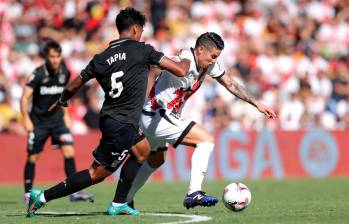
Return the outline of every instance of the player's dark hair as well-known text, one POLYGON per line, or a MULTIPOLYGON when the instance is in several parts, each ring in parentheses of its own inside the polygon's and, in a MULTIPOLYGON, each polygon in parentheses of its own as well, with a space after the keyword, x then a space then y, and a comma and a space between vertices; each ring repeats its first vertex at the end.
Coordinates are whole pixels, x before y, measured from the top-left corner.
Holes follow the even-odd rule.
POLYGON ((129 28, 134 25, 139 25, 143 27, 145 23, 145 16, 135 9, 131 7, 128 7, 120 11, 116 18, 115 23, 119 33, 129 28))
POLYGON ((54 49, 56 52, 61 53, 62 51, 62 49, 60 45, 57 41, 51 40, 47 40, 44 46, 43 53, 44 53, 44 57, 46 57, 51 49, 54 49))
POLYGON ((206 32, 198 37, 196 41, 195 48, 199 46, 204 46, 208 48, 212 48, 213 47, 223 51, 224 47, 224 42, 220 35, 217 34, 213 32, 206 32))

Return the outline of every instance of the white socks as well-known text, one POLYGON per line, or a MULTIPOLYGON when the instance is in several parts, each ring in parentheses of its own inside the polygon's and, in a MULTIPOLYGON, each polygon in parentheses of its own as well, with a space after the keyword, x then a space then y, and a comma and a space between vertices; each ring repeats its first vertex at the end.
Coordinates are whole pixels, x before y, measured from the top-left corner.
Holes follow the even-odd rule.
POLYGON ((137 174, 130 190, 127 196, 127 202, 131 202, 133 200, 134 196, 138 191, 145 183, 150 176, 156 169, 149 166, 148 161, 145 161, 141 167, 140 168, 137 174))
MULTIPOLYGON (((203 142, 205 143, 198 143, 192 156, 191 163, 191 174, 189 187, 188 194, 190 194, 196 191, 200 191, 202 183, 204 179, 208 165, 209 159, 214 147, 214 143, 203 142)), ((130 190, 127 196, 127 202, 131 202, 133 200, 134 196, 138 191, 145 183, 148 179, 152 173, 156 171, 156 168, 149 167, 148 161, 145 161, 139 170, 134 181, 130 190)))
POLYGON ((39 200, 41 201, 39 202, 46 203, 46 200, 43 192, 40 196, 39 200))
POLYGON ((191 159, 191 174, 190 183, 188 191, 188 195, 194 192, 202 190, 201 186, 205 176, 207 169, 210 156, 212 151, 213 151, 214 145, 213 143, 203 142, 205 143, 198 143, 196 147, 191 159))
POLYGON ((116 207, 119 207, 124 205, 127 203, 118 203, 112 202, 111 204, 116 207))

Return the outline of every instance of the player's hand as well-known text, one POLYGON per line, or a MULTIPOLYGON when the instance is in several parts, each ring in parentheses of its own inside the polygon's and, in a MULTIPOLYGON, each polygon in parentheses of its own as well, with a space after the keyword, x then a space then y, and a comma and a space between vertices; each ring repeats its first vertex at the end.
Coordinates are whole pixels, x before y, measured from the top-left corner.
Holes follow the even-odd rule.
POLYGON ((24 121, 24 126, 25 130, 29 133, 29 132, 33 132, 34 129, 32 121, 31 122, 30 118, 26 118, 24 121))
POLYGON ((48 111, 52 111, 58 109, 60 107, 67 107, 68 105, 68 103, 66 102, 61 102, 60 99, 58 100, 53 104, 49 107, 48 111))
POLYGON ((261 103, 257 102, 256 105, 257 109, 267 117, 270 119, 274 119, 276 118, 276 114, 273 110, 273 109, 261 103))
POLYGON ((57 101, 49 107, 48 111, 50 111, 50 112, 55 110, 59 108, 60 107, 62 106, 57 102, 59 101, 57 101))

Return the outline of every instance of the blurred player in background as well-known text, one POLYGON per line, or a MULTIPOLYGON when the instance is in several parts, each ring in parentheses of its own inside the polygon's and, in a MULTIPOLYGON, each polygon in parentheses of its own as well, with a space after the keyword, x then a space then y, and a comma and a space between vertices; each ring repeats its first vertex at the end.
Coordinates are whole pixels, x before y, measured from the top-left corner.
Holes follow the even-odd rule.
MULTIPOLYGON (((193 208, 197 206, 213 206, 219 201, 216 197, 207 195, 202 190, 202 185, 206 172, 210 156, 214 146, 214 137, 200 125, 192 121, 186 120, 182 118, 181 112, 188 98, 198 90, 207 75, 215 79, 222 85, 232 94, 256 107, 262 113, 269 118, 275 118, 276 114, 272 109, 259 102, 240 85, 225 74, 225 70, 217 63, 217 59, 224 47, 224 42, 218 34, 211 32, 207 32, 198 37, 194 48, 187 50, 182 50, 179 56, 179 60, 190 60, 190 68, 187 74, 183 77, 177 77, 170 75, 169 71, 156 69, 152 69, 150 73, 156 73, 160 74, 153 87, 142 111, 140 126, 148 140, 152 151, 148 159, 143 164, 134 157, 126 161, 121 171, 120 178, 114 200, 121 208, 127 205, 126 200, 131 208, 133 205, 133 198, 136 192, 141 188, 152 173, 164 163, 169 143, 175 148, 180 144, 195 147, 191 162, 191 174, 189 188, 183 203, 186 208, 193 208)), ((136 144, 135 151, 145 151, 140 148, 148 146, 142 141, 136 144)))
MULTIPOLYGON (((93 152, 94 161, 90 167, 70 176, 65 180, 43 192, 39 190, 32 190, 26 216, 33 217, 35 211, 43 206, 49 201, 63 197, 103 181, 108 176, 118 169, 127 156, 131 148, 138 131, 138 125, 143 105, 147 87, 147 79, 149 72, 150 65, 157 65, 179 76, 184 76, 187 72, 189 68, 189 61, 183 60, 180 62, 176 62, 164 56, 163 53, 156 51, 152 46, 139 41, 143 32, 143 28, 145 24, 145 16, 133 8, 127 8, 119 12, 116 18, 116 26, 119 33, 119 39, 112 41, 106 49, 101 53, 94 56, 85 69, 82 70, 81 74, 69 83, 56 103, 51 106, 50 110, 59 108, 62 106, 67 106, 67 102, 84 83, 91 79, 95 78, 101 86, 105 93, 105 99, 100 114, 100 128, 102 135, 100 143, 93 152)), ((119 213, 114 209, 114 205, 112 202, 106 211, 110 215, 116 215, 119 213)), ((134 215, 140 214, 137 210, 129 210, 128 213, 134 215)))
MULTIPOLYGON (((71 122, 67 109, 61 109, 51 112, 48 111, 49 106, 58 100, 65 86, 68 82, 70 78, 70 73, 62 60, 61 51, 61 47, 58 42, 49 39, 44 46, 43 52, 45 59, 45 64, 37 68, 29 78, 23 92, 21 100, 21 111, 24 118, 24 125, 28 134, 27 143, 27 151, 28 155, 24 170, 24 181, 25 195, 24 200, 27 205, 29 199, 29 195, 32 188, 35 174, 35 166, 39 157, 39 153, 43 150, 46 141, 50 136, 53 147, 60 149, 64 158, 64 169, 67 177, 75 173, 76 169, 74 156, 73 139, 70 130, 71 122), (29 113, 30 104, 31 108, 29 113)), ((93 196, 82 192, 76 192, 69 197, 71 201, 85 200, 89 201, 93 200, 93 196)))

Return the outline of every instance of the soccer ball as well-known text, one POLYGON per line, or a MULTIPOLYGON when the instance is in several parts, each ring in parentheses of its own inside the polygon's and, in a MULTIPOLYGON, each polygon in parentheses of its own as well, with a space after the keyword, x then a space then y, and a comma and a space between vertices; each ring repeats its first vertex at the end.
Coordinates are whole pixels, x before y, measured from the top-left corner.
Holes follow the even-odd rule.
POLYGON ((232 183, 225 187, 222 198, 224 204, 229 210, 237 212, 237 211, 241 211, 247 207, 250 204, 251 200, 251 193, 247 186, 241 183, 237 182, 238 183, 232 183))

